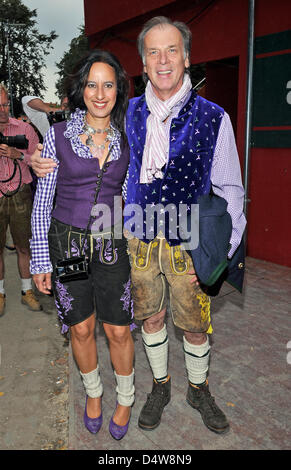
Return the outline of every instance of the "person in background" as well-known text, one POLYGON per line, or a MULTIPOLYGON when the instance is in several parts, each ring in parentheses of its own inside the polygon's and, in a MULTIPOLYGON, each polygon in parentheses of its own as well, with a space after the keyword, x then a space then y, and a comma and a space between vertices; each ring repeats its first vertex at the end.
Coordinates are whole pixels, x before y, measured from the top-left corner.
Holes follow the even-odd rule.
POLYGON ((28 117, 31 122, 37 129, 43 138, 50 127, 49 121, 47 117, 48 113, 56 111, 56 107, 53 106, 49 103, 45 102, 40 98, 36 96, 24 96, 22 99, 22 104, 24 113, 28 117))
MULTIPOLYGON (((38 133, 41 144, 42 143, 46 133, 49 129, 51 124, 48 116, 51 112, 53 114, 57 111, 62 110, 66 110, 68 101, 67 97, 62 97, 61 104, 60 108, 57 108, 49 103, 44 101, 40 98, 36 96, 24 96, 22 99, 22 104, 23 110, 25 114, 28 118, 32 125, 38 133)), ((33 198, 35 193, 37 184, 37 178, 34 172, 31 170, 32 176, 32 180, 31 185, 33 196, 33 198)), ((10 247, 6 246, 6 248, 11 249, 10 247)))
POLYGON ((0 84, 0 131, 3 136, 8 136, 25 135, 29 143, 28 149, 19 149, 8 145, 4 143, 0 143, 0 256, 0 316, 4 313, 6 299, 4 283, 4 261, 3 254, 8 226, 16 250, 17 256, 18 267, 21 280, 21 302, 34 311, 40 311, 42 308, 33 291, 32 286, 32 279, 29 268, 30 256, 29 240, 31 236, 31 231, 30 222, 32 206, 32 195, 30 185, 32 179, 29 168, 30 166, 30 157, 39 141, 35 132, 30 125, 22 121, 9 117, 9 101, 7 89, 3 84, 0 84), (14 162, 16 161, 19 165, 18 170, 14 162))
MULTIPOLYGON (((22 103, 23 111, 38 134, 40 142, 42 143, 46 133, 49 129, 50 125, 47 115, 48 113, 57 111, 50 103, 44 101, 40 98, 36 96, 24 96, 22 99, 22 103)), ((31 186, 33 197, 35 193, 37 184, 37 178, 34 172, 31 170, 32 178, 31 186)))

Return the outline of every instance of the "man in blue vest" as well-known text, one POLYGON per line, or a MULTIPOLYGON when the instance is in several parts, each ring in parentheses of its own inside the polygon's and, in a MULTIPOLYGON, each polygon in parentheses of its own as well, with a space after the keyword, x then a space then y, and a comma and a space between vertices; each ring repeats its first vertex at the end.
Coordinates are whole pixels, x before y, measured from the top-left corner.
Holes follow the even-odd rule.
POLYGON ((175 229, 175 210, 183 205, 190 209, 190 204, 196 204, 199 197, 211 191, 227 200, 227 208, 232 220, 231 247, 227 256, 232 257, 240 243, 246 222, 243 212, 243 191, 240 166, 232 128, 229 117, 223 109, 197 95, 192 88, 188 69, 190 65, 191 32, 185 24, 172 21, 164 17, 155 17, 146 23, 138 39, 138 46, 144 67, 144 75, 147 82, 145 94, 140 97, 131 99, 128 110, 126 128, 131 154, 126 186, 125 224, 128 230, 129 248, 132 264, 132 289, 135 318, 143 321, 142 336, 145 349, 153 374, 153 387, 140 414, 138 424, 142 429, 151 430, 159 425, 164 407, 170 402, 171 379, 168 374, 168 338, 165 320, 166 308, 169 304, 174 325, 184 331, 183 342, 188 380, 187 402, 200 412, 205 425, 216 433, 228 432, 229 426, 226 417, 216 404, 209 390, 207 377, 210 348, 208 334, 212 332, 210 316, 210 298, 200 287, 190 255, 181 247, 182 237, 175 229), (137 221, 128 210, 134 203, 143 209, 143 221, 137 221), (168 212, 168 219, 158 216, 168 212))
MULTIPOLYGON (((140 414, 138 425, 145 430, 153 430, 159 425, 164 408, 171 399, 171 379, 168 373, 168 338, 165 320, 166 309, 169 305, 174 325, 183 330, 183 346, 189 383, 186 398, 191 407, 199 411, 206 426, 215 433, 226 433, 230 425, 210 393, 207 380, 210 350, 208 334, 212 332, 210 313, 210 298, 201 288, 191 257, 183 247, 184 238, 179 230, 182 218, 178 208, 191 209, 197 202, 199 197, 213 192, 227 201, 227 210, 231 217, 232 227, 228 257, 232 258, 240 244, 246 223, 243 211, 244 192, 241 179, 241 171, 232 127, 228 114, 219 106, 201 97, 193 90, 189 75, 191 44, 191 33, 184 23, 174 22, 164 17, 155 17, 146 23, 138 39, 138 46, 144 67, 144 76, 147 82, 145 94, 140 97, 131 99, 127 114, 126 127, 130 150, 130 162, 125 185, 125 226, 127 230, 129 251, 132 263, 132 290, 135 318, 143 321, 142 336, 145 349, 153 374, 153 387, 140 414), (135 209, 139 209, 139 217, 133 217, 135 209)), ((50 162, 43 163, 36 153, 32 158, 32 166, 39 176, 44 176, 50 162)))

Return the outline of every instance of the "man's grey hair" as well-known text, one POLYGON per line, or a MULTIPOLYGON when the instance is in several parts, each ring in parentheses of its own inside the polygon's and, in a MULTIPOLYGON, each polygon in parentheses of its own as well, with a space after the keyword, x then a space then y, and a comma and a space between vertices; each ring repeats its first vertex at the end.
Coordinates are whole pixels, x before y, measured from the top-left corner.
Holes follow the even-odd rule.
POLYGON ((138 37, 137 42, 138 51, 141 57, 144 65, 145 64, 144 47, 144 40, 145 36, 151 28, 156 26, 171 25, 177 28, 180 32, 182 36, 184 47, 184 57, 186 60, 187 56, 190 62, 191 48, 192 38, 192 34, 190 30, 186 24, 182 22, 176 21, 173 22, 172 20, 166 17, 162 16, 156 16, 145 23, 143 28, 138 37))
POLYGON ((2 90, 5 92, 8 97, 9 97, 8 89, 6 87, 3 83, 0 83, 0 92, 1 94, 2 90))

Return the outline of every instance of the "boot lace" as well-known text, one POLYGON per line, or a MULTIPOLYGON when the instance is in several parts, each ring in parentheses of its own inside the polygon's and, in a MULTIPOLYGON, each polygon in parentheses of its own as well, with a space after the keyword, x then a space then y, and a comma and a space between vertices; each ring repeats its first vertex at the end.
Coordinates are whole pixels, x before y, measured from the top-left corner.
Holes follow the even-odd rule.
POLYGON ((164 395, 163 390, 157 389, 156 388, 153 392, 147 395, 147 401, 145 407, 148 410, 146 411, 150 411, 156 408, 160 409, 161 405, 165 404, 164 403, 165 398, 164 395))

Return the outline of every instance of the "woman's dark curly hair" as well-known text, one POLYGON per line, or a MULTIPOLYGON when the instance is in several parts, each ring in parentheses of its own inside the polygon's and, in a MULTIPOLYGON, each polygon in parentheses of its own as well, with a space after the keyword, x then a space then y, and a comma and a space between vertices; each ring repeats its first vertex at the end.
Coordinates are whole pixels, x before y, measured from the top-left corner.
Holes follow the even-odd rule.
POLYGON ((120 132, 124 135, 124 119, 128 104, 129 82, 125 71, 116 57, 111 53, 104 50, 95 49, 90 51, 77 62, 72 73, 68 75, 65 86, 65 91, 68 98, 68 105, 71 112, 74 112, 78 108, 82 110, 87 110, 83 97, 84 90, 87 83, 88 76, 92 65, 97 62, 105 63, 109 65, 114 69, 117 83, 117 96, 115 105, 111 113, 111 121, 120 132))

